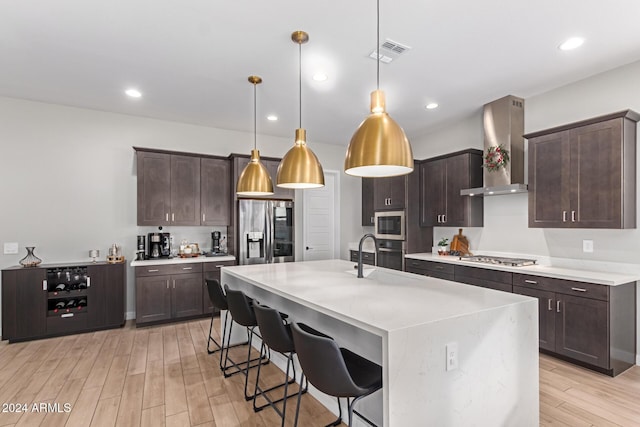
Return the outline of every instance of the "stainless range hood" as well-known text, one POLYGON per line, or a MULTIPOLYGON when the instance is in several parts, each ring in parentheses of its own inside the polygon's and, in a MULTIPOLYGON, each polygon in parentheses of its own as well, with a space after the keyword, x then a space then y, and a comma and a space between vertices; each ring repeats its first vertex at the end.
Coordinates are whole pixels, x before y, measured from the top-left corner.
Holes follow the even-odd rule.
POLYGON ((460 194, 467 196, 487 196, 527 192, 527 186, 524 182, 524 99, 509 95, 485 105, 483 109, 484 149, 485 154, 489 147, 502 145, 510 152, 510 160, 506 167, 496 171, 489 171, 483 167, 483 187, 460 190, 460 194))

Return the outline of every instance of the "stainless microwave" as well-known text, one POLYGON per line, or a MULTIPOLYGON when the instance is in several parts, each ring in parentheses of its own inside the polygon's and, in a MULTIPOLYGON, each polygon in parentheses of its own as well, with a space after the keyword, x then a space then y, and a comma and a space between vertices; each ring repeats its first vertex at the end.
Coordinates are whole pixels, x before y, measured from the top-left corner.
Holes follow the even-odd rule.
POLYGON ((375 212, 375 237, 379 239, 401 240, 405 240, 405 211, 386 211, 384 212, 375 212))

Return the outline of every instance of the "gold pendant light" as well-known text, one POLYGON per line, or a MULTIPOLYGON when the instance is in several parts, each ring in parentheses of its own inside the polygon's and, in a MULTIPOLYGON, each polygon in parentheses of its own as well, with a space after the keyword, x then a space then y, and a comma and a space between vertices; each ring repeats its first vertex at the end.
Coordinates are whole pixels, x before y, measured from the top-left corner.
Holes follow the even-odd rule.
POLYGON ((259 76, 249 76, 248 81, 254 85, 254 147, 251 151, 251 159, 239 177, 237 184, 237 195, 250 197, 255 196, 264 196, 274 194, 272 180, 266 168, 260 161, 259 151, 256 148, 257 133, 256 93, 256 86, 263 81, 259 76))
POLYGON ((355 176, 368 177, 374 177, 397 176, 411 173, 414 168, 413 156, 411 146, 403 130, 388 114, 385 110, 385 93, 379 89, 380 71, 380 26, 379 22, 380 8, 378 0, 377 5, 377 89, 371 93, 371 113, 359 126, 353 135, 348 148, 345 159, 345 173, 355 176))
POLYGON ((306 130, 302 128, 302 88, 301 65, 301 45, 309 40, 308 34, 303 31, 294 31, 291 36, 292 40, 299 45, 299 100, 300 118, 299 127, 295 132, 295 139, 294 146, 285 155, 279 165, 277 172, 277 186, 286 188, 301 189, 324 187, 324 176, 322 167, 318 159, 311 149, 306 145, 306 130))

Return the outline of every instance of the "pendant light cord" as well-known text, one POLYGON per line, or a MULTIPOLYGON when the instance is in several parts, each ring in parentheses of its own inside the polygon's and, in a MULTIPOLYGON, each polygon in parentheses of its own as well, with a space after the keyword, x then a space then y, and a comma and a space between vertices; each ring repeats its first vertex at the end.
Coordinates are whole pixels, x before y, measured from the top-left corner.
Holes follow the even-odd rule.
POLYGON ((377 1, 377 46, 376 50, 377 56, 377 88, 379 91, 380 81, 380 1, 378 0, 377 1))
POLYGON ((299 128, 302 128, 302 85, 301 66, 302 62, 301 58, 302 52, 301 54, 302 43, 299 43, 299 128))
POLYGON ((254 134, 254 151, 257 147, 257 113, 256 88, 257 84, 255 82, 254 85, 254 134))

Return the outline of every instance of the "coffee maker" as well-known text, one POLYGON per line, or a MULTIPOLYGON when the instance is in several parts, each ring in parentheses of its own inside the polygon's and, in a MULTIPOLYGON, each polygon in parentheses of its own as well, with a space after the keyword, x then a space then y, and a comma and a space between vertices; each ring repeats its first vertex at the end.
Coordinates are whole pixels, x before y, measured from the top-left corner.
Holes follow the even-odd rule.
POLYGON ((212 240, 212 248, 211 252, 215 254, 220 253, 220 248, 221 232, 217 231, 213 231, 211 234, 212 240))
POLYGON ((146 236, 142 235, 137 235, 137 239, 136 260, 144 260, 147 258, 146 249, 146 236))
POLYGON ((148 252, 147 256, 151 259, 160 258, 162 255, 162 248, 161 237, 162 233, 148 233, 148 252))

